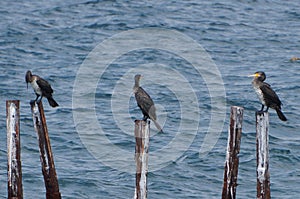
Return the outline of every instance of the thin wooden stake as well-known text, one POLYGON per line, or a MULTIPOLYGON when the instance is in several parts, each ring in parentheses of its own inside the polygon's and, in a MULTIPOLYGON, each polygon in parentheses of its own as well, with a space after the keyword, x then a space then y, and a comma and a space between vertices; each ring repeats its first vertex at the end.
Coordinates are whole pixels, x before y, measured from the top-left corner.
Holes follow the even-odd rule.
POLYGON ((40 152, 40 158, 42 169, 42 173, 43 173, 46 190, 46 198, 49 199, 61 199, 61 195, 59 191, 59 186, 56 173, 53 156, 49 137, 46 123, 46 119, 44 113, 43 104, 42 106, 42 101, 38 101, 38 108, 36 107, 36 103, 31 103, 31 108, 33 116, 33 121, 34 125, 37 135, 39 144, 40 152))
POLYGON ((21 155, 20 132, 19 134, 20 126, 20 113, 19 109, 20 101, 18 100, 10 100, 6 101, 7 125, 7 145, 8 167, 8 199, 22 199, 23 197, 22 178, 21 155))
POLYGON ((269 129, 269 114, 270 113, 266 112, 257 111, 256 114, 256 138, 257 160, 257 199, 270 199, 270 184, 269 163, 269 137, 268 133, 269 129))
POLYGON ((224 179, 222 195, 222 199, 235 199, 236 197, 237 180, 238 172, 239 159, 238 155, 240 150, 240 146, 242 131, 243 112, 243 108, 242 107, 232 106, 231 108, 230 123, 228 135, 228 141, 226 158, 224 170, 224 179))
POLYGON ((136 183, 135 194, 134 199, 146 199, 147 197, 147 184, 148 162, 148 151, 149 147, 150 127, 150 122, 146 122, 142 120, 136 120, 135 123, 135 129, 134 134, 135 132, 136 145, 135 150, 136 172, 136 183))

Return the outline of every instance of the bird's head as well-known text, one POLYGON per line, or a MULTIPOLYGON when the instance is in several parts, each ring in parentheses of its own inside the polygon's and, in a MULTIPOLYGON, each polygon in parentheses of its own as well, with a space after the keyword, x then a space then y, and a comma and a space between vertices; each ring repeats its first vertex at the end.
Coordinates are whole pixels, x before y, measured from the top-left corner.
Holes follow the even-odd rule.
POLYGON ((254 79, 259 79, 257 80, 264 81, 266 78, 266 76, 264 72, 262 71, 258 71, 253 74, 248 76, 250 77, 254 77, 254 79))
POLYGON ((139 85, 140 80, 143 76, 141 74, 137 74, 136 76, 135 74, 135 84, 138 85, 139 85))
POLYGON ((29 84, 32 80, 31 81, 32 77, 32 74, 30 70, 29 70, 26 72, 25 79, 27 86, 27 90, 28 88, 28 82, 29 84))

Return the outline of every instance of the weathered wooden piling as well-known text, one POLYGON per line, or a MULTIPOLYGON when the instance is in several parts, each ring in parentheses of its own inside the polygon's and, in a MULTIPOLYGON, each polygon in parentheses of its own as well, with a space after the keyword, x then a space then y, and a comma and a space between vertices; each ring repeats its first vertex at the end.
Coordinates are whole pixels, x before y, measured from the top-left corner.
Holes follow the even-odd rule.
POLYGON ((236 197, 237 180, 238 172, 239 159, 238 155, 240 150, 240 146, 242 131, 243 111, 243 107, 231 106, 230 124, 228 132, 228 140, 226 158, 224 170, 224 179, 222 195, 222 199, 235 199, 236 197))
POLYGON ((20 132, 20 113, 19 109, 20 105, 20 100, 7 100, 6 103, 6 110, 7 118, 6 116, 7 126, 7 146, 8 166, 7 170, 8 174, 8 199, 22 199, 23 197, 22 178, 21 155, 20 132))
POLYGON ((59 186, 56 173, 53 156, 49 138, 45 115, 44 116, 44 111, 42 101, 38 101, 37 106, 35 102, 31 102, 31 108, 33 116, 33 120, 34 126, 36 131, 39 144, 40 154, 40 158, 42 169, 42 173, 43 173, 46 190, 46 198, 49 199, 60 199, 61 195, 59 191, 59 186))
POLYGON ((147 197, 147 185, 148 163, 148 152, 149 148, 150 128, 150 121, 146 122, 142 120, 136 120, 135 123, 135 131, 134 129, 136 144, 135 150, 136 172, 136 183, 135 194, 134 199, 146 199, 147 197))
POLYGON ((256 114, 256 138, 257 160, 257 199, 270 199, 270 184, 269 163, 269 137, 268 133, 269 129, 269 113, 267 112, 257 111, 256 114))

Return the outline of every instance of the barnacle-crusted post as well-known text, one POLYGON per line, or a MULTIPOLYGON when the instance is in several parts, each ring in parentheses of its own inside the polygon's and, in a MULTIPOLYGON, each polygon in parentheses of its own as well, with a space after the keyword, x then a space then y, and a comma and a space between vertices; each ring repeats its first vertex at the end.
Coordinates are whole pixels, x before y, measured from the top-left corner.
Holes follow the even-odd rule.
POLYGON ((59 186, 56 173, 52 151, 46 123, 46 119, 44 113, 43 105, 41 99, 36 105, 36 102, 31 102, 31 108, 33 116, 33 120, 34 126, 36 131, 39 144, 40 152, 40 158, 42 169, 42 173, 43 173, 46 190, 46 199, 61 199, 61 195, 59 191, 59 186))
POLYGON ((243 112, 243 108, 241 107, 233 106, 232 108, 231 106, 230 124, 228 132, 228 141, 226 157, 225 165, 224 170, 224 179, 222 195, 222 199, 235 199, 236 197, 237 180, 238 172, 239 159, 238 155, 240 150, 240 146, 242 131, 243 112))
POLYGON ((19 109, 20 101, 18 100, 7 100, 6 103, 6 109, 7 119, 6 117, 7 125, 7 146, 8 166, 7 170, 8 174, 8 199, 23 199, 22 177, 21 160, 20 127, 20 113, 19 109))
POLYGON ((269 129, 269 113, 267 112, 257 111, 256 114, 256 138, 257 160, 257 199, 270 199, 270 184, 269 163, 269 137, 268 133, 269 129))
POLYGON ((142 120, 136 120, 135 123, 135 131, 134 129, 136 144, 135 150, 136 172, 136 185, 134 199, 146 199, 147 197, 147 185, 148 163, 148 151, 149 147, 150 129, 150 121, 147 122, 142 120))

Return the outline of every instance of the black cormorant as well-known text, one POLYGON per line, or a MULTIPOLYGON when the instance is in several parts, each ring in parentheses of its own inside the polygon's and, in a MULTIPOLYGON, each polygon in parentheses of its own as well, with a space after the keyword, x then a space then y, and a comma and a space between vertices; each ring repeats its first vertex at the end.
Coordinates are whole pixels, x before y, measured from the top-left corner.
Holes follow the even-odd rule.
POLYGON ((28 83, 30 83, 36 95, 36 99, 35 100, 36 102, 41 95, 40 101, 43 98, 41 97, 45 97, 47 98, 50 105, 50 106, 55 107, 59 106, 57 102, 54 100, 52 96, 53 90, 51 87, 51 86, 47 81, 36 75, 32 75, 31 71, 28 70, 26 74, 25 78, 27 85, 27 89, 28 87, 28 83))
POLYGON ((159 131, 159 132, 163 132, 162 129, 156 120, 157 119, 156 114, 156 109, 153 101, 147 92, 141 87, 140 87, 139 83, 142 76, 138 74, 138 75, 135 76, 135 84, 133 88, 135 96, 135 98, 137 102, 137 104, 140 108, 143 114, 143 120, 145 121, 149 118, 153 121, 156 127, 159 131))
POLYGON ((259 71, 249 76, 253 76, 254 78, 252 82, 253 87, 259 98, 262 104, 261 112, 262 110, 263 112, 264 106, 268 106, 267 107, 266 111, 268 111, 269 107, 276 110, 277 113, 279 118, 283 121, 287 121, 287 119, 281 111, 281 106, 282 104, 279 98, 275 92, 271 87, 270 85, 264 82, 264 81, 266 78, 265 72, 259 71))

